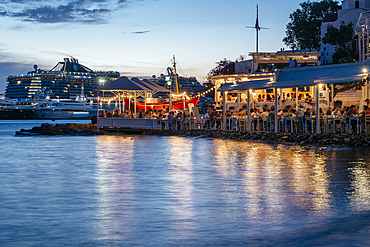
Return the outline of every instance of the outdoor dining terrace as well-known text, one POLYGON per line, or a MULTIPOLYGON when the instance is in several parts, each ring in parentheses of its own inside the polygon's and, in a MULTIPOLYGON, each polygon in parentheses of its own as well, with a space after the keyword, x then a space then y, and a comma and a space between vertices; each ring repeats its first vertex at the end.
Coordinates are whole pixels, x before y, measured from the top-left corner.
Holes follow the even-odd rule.
MULTIPOLYGON (((273 117, 267 116, 266 118, 258 117, 251 117, 249 127, 248 125, 247 116, 233 116, 226 118, 226 130, 233 131, 267 132, 297 133, 316 133, 317 128, 316 123, 316 116, 306 117, 308 118, 290 117, 279 117, 277 123, 277 131, 275 131, 275 121, 273 117)), ((339 116, 337 117, 329 115, 323 115, 319 117, 319 133, 344 133, 349 134, 358 133, 368 133, 370 126, 370 115, 346 117, 348 116, 339 116)), ((218 129, 216 128, 211 124, 211 129, 218 129)), ((218 128, 222 130, 222 125, 218 128)))
MULTIPOLYGON (((316 119, 316 115, 308 117, 302 118, 294 116, 279 117, 277 123, 272 116, 260 117, 250 117, 248 123, 248 116, 229 116, 223 121, 222 117, 215 117, 209 118, 205 117, 181 119, 173 119, 172 121, 167 119, 158 120, 157 118, 129 118, 107 117, 98 117, 98 128, 124 128, 147 129, 170 130, 215 130, 238 131, 263 132, 300 133, 317 133, 316 119), (277 131, 275 130, 276 125, 277 131)), ((329 133, 338 134, 342 133, 351 134, 368 133, 370 130, 370 115, 344 116, 319 115, 319 133, 329 133)))
POLYGON ((273 78, 268 79, 226 83, 218 90, 222 95, 222 103, 216 106, 216 113, 201 116, 194 114, 190 117, 191 111, 186 113, 186 117, 174 118, 150 119, 106 118, 98 117, 97 128, 134 128, 168 130, 201 130, 205 129, 229 131, 241 131, 274 133, 348 133, 368 133, 369 127, 369 117, 361 111, 338 115, 322 114, 320 110, 324 106, 334 108, 334 88, 342 83, 351 83, 364 82, 362 88, 363 92, 361 102, 370 97, 369 76, 370 62, 360 62, 358 63, 318 66, 282 70, 275 73, 273 78), (280 114, 278 110, 283 110, 289 102, 298 111, 302 104, 305 112, 309 107, 314 112, 303 117, 295 114, 280 114), (262 116, 253 114, 251 110, 265 108, 266 104, 272 113, 262 116), (257 102, 252 98, 260 93, 271 96, 272 100, 264 100, 257 102), (245 110, 246 114, 237 114, 231 112, 230 105, 238 108, 235 110, 245 110), (284 91, 286 96, 290 95, 290 100, 283 101, 284 91), (230 98, 230 94, 237 95, 236 99, 230 98), (304 96, 309 95, 309 102, 304 96), (244 93, 244 97, 239 96, 244 93), (243 109, 237 109, 242 106, 243 109))

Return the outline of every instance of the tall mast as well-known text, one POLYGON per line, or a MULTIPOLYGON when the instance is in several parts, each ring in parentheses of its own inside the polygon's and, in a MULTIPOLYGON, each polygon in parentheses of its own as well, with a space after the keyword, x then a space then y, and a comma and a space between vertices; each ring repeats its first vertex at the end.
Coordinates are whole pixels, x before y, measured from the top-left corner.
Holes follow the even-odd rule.
POLYGON ((256 31, 256 53, 258 53, 258 34, 260 29, 259 25, 258 16, 258 3, 257 5, 257 12, 256 23, 255 27, 256 31))
POLYGON ((257 7, 257 13, 255 26, 245 26, 248 28, 254 28, 256 31, 256 53, 258 53, 258 47, 259 32, 261 29, 265 29, 268 30, 269 28, 260 27, 259 25, 258 12, 258 4, 257 7))
POLYGON ((269 28, 260 27, 259 25, 258 6, 257 4, 256 9, 256 21, 255 26, 245 26, 248 28, 254 28, 256 31, 256 53, 258 53, 258 49, 259 41, 258 43, 259 39, 258 41, 259 36, 259 32, 261 29, 265 29, 268 30, 269 28))
POLYGON ((175 55, 173 55, 173 62, 175 77, 176 89, 176 93, 179 94, 178 83, 177 73, 176 68, 175 55))

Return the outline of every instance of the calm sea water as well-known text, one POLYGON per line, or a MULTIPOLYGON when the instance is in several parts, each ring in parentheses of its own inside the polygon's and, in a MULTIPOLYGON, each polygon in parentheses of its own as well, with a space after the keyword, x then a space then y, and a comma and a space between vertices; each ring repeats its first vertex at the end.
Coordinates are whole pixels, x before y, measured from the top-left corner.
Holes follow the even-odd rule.
POLYGON ((267 144, 263 143, 174 137, 138 136, 14 136, 15 131, 40 125, 43 121, 0 121, 0 246, 370 246, 370 149, 358 148, 318 148, 267 144))

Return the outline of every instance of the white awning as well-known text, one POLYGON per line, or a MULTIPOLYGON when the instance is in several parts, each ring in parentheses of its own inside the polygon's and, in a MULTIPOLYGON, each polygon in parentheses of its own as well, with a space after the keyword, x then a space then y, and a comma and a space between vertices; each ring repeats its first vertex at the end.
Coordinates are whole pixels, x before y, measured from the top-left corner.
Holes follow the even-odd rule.
POLYGON ((370 67, 370 62, 360 62, 356 63, 351 63, 328 65, 296 68, 292 69, 284 69, 276 73, 276 83, 266 79, 262 80, 257 80, 238 83, 237 84, 231 83, 225 84, 219 91, 226 91, 235 93, 244 92, 250 89, 284 88, 289 88, 313 86, 320 84, 332 84, 350 82, 360 82, 365 77, 369 77, 370 67))
POLYGON ((361 81, 364 76, 368 76, 368 72, 370 71, 370 62, 360 62, 358 63, 351 63, 319 66, 298 68, 292 69, 284 69, 277 73, 277 81, 273 83, 273 87, 280 88, 291 88, 305 86, 313 86, 317 84, 330 84, 361 81))
POLYGON ((272 82, 270 79, 266 79, 262 80, 256 80, 238 83, 237 84, 231 83, 224 84, 220 89, 221 92, 228 91, 228 92, 237 93, 244 93, 248 90, 253 89, 264 89, 271 88, 272 82))
POLYGON ((364 75, 352 75, 354 76, 338 77, 334 77, 324 78, 324 77, 316 80, 314 81, 318 84, 333 84, 338 83, 355 82, 360 82, 364 77, 364 75))

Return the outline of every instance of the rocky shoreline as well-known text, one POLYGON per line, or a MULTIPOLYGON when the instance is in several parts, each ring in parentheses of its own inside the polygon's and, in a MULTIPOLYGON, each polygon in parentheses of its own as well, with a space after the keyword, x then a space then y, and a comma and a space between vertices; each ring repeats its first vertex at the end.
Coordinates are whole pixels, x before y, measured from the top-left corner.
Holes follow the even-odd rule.
POLYGON ((16 132, 15 135, 31 136, 36 135, 102 135, 107 133, 99 131, 97 131, 97 127, 96 124, 74 124, 70 123, 64 124, 58 124, 52 125, 54 124, 43 123, 40 127, 36 126, 29 130, 21 129, 22 130, 16 132))
MULTIPOLYGON (((328 146, 370 146, 370 135, 365 133, 361 134, 311 134, 289 133, 277 133, 255 132, 232 131, 210 130, 148 130, 142 131, 141 129, 142 135, 174 136, 221 139, 245 141, 243 140, 253 140, 262 141, 270 143, 285 143, 303 145, 328 146)), ((53 124, 44 123, 39 127, 34 127, 30 130, 20 129, 22 130, 16 132, 16 135, 30 136, 35 135, 77 135, 81 136, 86 135, 127 135, 128 130, 124 131, 116 129, 108 130, 103 130, 97 131, 97 127, 96 124, 53 124)))
POLYGON ((237 140, 242 141, 249 140, 262 141, 270 143, 285 143, 303 145, 328 146, 370 146, 370 135, 365 133, 361 134, 324 134, 326 133, 317 134, 283 133, 252 132, 234 131, 205 130, 150 130, 142 134, 149 135, 176 136, 210 138, 218 139, 237 140))

